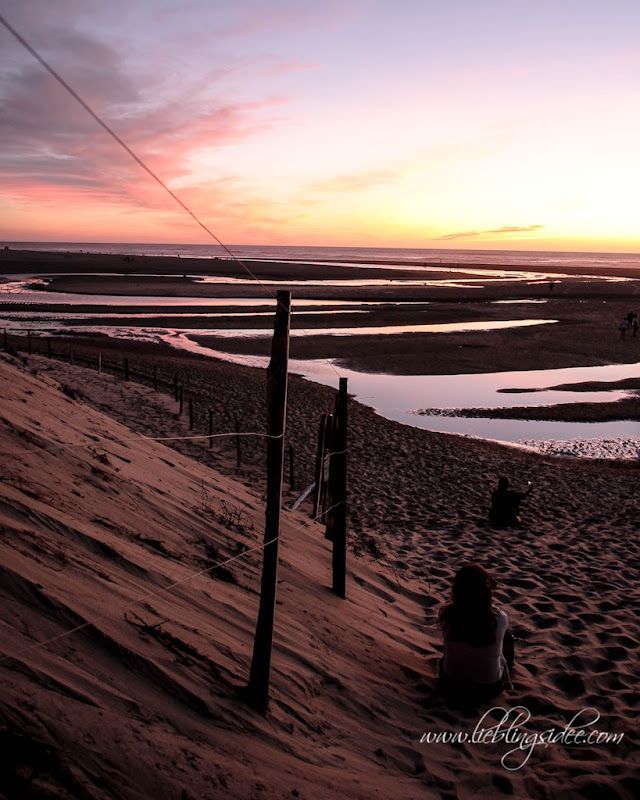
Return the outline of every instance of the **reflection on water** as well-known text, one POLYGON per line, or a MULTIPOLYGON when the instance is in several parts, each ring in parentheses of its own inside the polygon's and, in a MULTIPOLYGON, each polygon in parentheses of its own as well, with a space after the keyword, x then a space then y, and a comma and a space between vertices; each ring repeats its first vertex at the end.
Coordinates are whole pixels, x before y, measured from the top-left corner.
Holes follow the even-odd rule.
MULTIPOLYGON (((180 312, 173 314, 166 314, 161 311, 153 312, 137 312, 135 306, 131 312, 87 312, 79 311, 77 317, 71 321, 68 313, 33 311, 15 311, 5 312, 5 318, 0 317, 0 324, 10 323, 12 327, 23 330, 27 328, 33 329, 33 323, 37 323, 42 329, 59 328, 71 329, 84 323, 88 324, 93 320, 119 320, 123 323, 132 321, 152 319, 157 320, 179 319, 188 322, 194 318, 215 320, 222 318, 267 317, 272 324, 274 316, 273 310, 265 311, 218 311, 180 312), (27 320, 31 325, 24 324, 27 320)), ((369 313, 365 309, 332 309, 314 310, 302 309, 295 312, 297 317, 304 317, 316 315, 329 316, 345 314, 354 315, 369 313)), ((259 330, 255 333, 260 334, 259 330)))
MULTIPOLYGON (((601 381, 612 382, 640 375, 640 363, 591 367, 460 375, 404 376, 363 373, 343 368, 336 360, 294 360, 290 360, 290 371, 315 382, 337 387, 339 377, 347 377, 350 394, 385 417, 415 427, 436 431, 470 435, 506 442, 519 442, 525 440, 557 440, 640 437, 640 421, 621 421, 597 423, 578 423, 453 417, 418 414, 419 409, 461 409, 475 407, 491 408, 578 402, 614 401, 628 395, 625 391, 597 392, 577 392, 549 390, 523 395, 498 393, 500 389, 519 388, 537 388, 571 382, 601 381)), ((267 367, 267 357, 237 355, 211 350, 192 341, 183 333, 174 333, 173 342, 194 352, 211 355, 235 363, 256 367, 267 367)))
MULTIPOLYGON (((0 311, 3 303, 25 303, 54 305, 61 304, 68 304, 120 306, 135 307, 193 306, 214 308, 228 306, 263 307, 273 309, 275 297, 257 298, 225 297, 216 298, 189 296, 121 295, 76 293, 68 292, 51 292, 28 288, 30 284, 21 280, 2 285, 0 289, 0 311)), ((412 301, 312 300, 292 298, 292 308, 335 306, 340 307, 412 304, 412 301)), ((427 301, 420 301, 423 306, 427 301)))
POLYGON ((490 301, 494 304, 543 304, 548 302, 547 299, 506 299, 490 301))
MULTIPOLYGON (((596 402, 604 400, 616 400, 627 395, 624 391, 602 392, 575 392, 556 390, 547 390, 524 394, 499 392, 505 389, 538 389, 559 384, 592 381, 610 382, 640 375, 640 364, 631 364, 530 371, 463 375, 405 376, 363 373, 343 368, 335 360, 290 360, 290 371, 314 381, 336 387, 339 375, 349 379, 349 392, 361 402, 372 407, 385 417, 416 427, 437 431, 465 434, 509 442, 517 442, 527 439, 548 440, 602 437, 640 437, 640 423, 630 421, 599 423, 576 423, 468 418, 418 414, 421 409, 461 409, 473 407, 493 408, 527 405, 544 405, 568 402, 596 402)), ((177 348, 249 366, 265 368, 268 362, 266 357, 229 354, 200 345, 190 337, 203 334, 203 330, 188 330, 123 326, 74 327, 73 332, 103 332, 117 338, 149 342, 165 342, 177 348)), ((237 335, 238 331, 219 331, 215 333, 237 335)), ((357 333, 363 333, 361 328, 347 330, 357 333)), ((28 328, 31 323, 23 322, 20 327, 28 328)), ((60 319, 50 325, 61 325, 60 319)), ((257 331, 247 331, 252 337, 257 331)), ((423 329, 434 326, 419 326, 423 329)))
MULTIPOLYGON (((334 361, 290 361, 291 370, 311 380, 337 387, 338 375, 349 378, 349 393, 388 418, 416 427, 514 442, 525 439, 550 440, 602 437, 640 437, 640 424, 636 422, 578 423, 481 419, 417 414, 420 409, 442 409, 478 407, 491 408, 507 406, 612 400, 625 396, 624 392, 593 392, 577 394, 565 391, 551 390, 524 395, 499 394, 498 389, 531 388, 595 380, 614 381, 640 375, 640 364, 471 375, 403 376, 375 375, 344 369, 334 361)), ((212 298, 138 295, 134 296, 47 292, 32 289, 22 280, 3 284, 0 300, 29 303, 135 307, 158 308, 156 313, 135 313, 138 319, 162 317, 166 306, 208 308, 212 316, 228 315, 214 310, 224 308, 251 309, 247 314, 273 317, 273 298, 212 298)), ((202 346, 189 337, 204 331, 125 326, 72 326, 73 332, 101 332, 120 338, 154 342, 163 341, 183 349, 247 365, 265 367, 267 358, 231 355, 202 346)), ((552 323, 556 320, 529 319, 488 322, 315 329, 313 335, 380 335, 404 333, 443 333, 495 329, 552 323)), ((438 285, 475 286, 492 281, 515 280, 532 283, 545 280, 550 276, 532 271, 515 272, 497 269, 458 269, 438 285), (455 279, 453 274, 466 272, 466 276, 455 279)), ((5 314, 10 327, 35 327, 30 321, 34 320, 43 328, 63 330, 70 311, 38 313, 37 307, 24 312, 9 312, 5 314)), ((294 300, 293 307, 298 314, 331 307, 342 313, 354 312, 355 307, 411 304, 368 301, 294 300)), ((394 285, 395 280, 295 282, 306 285, 394 285)), ((214 332, 219 337, 271 335, 271 330, 240 329, 214 332)), ((88 318, 118 316, 96 310, 95 314, 76 314, 88 318)), ((432 281, 422 280, 413 282, 397 281, 402 285, 424 285, 432 281)), ((249 283, 253 281, 224 279, 226 283, 249 283)), ((546 302, 530 299, 510 302, 546 302)), ((294 329, 292 335, 304 333, 294 329)))
MULTIPOLYGON (((369 336, 426 333, 439 334, 497 330, 551 324, 558 321, 551 319, 533 319, 396 325, 345 327, 330 327, 307 329, 295 326, 297 319, 316 314, 366 314, 367 310, 339 309, 327 311, 308 310, 301 307, 294 313, 290 336, 348 336, 365 335, 369 336)), ((5 318, 0 317, 0 324, 7 324, 16 329, 34 331, 36 327, 43 332, 48 330, 82 332, 86 331, 91 319, 113 319, 121 322, 121 326, 96 325, 92 332, 102 332, 113 337, 116 326, 119 331, 131 320, 141 320, 149 319, 162 321, 162 311, 155 313, 132 313, 123 318, 123 313, 78 312, 77 319, 69 321, 69 314, 31 311, 5 312, 5 318)), ((200 330, 200 334, 224 338, 264 338, 272 336, 273 311, 180 313, 178 318, 186 323, 179 326, 186 332, 192 332, 187 324, 192 317, 205 318, 212 317, 212 322, 218 317, 239 318, 244 316, 264 318, 265 328, 217 329, 213 327, 200 330)), ((172 318, 172 326, 177 325, 176 320, 172 318)))
MULTIPOLYGON (((50 306, 55 305, 71 304, 87 306, 157 307, 174 306, 189 306, 217 308, 226 307, 268 308, 273 315, 275 297, 256 298, 222 297, 127 295, 89 294, 65 292, 52 292, 30 289, 28 284, 21 280, 0 285, 0 312, 4 303, 45 304, 50 306)), ((295 312, 307 308, 322 308, 329 307, 342 308, 388 306, 427 306, 430 301, 392 300, 375 301, 369 300, 337 300, 303 299, 293 297, 292 308, 295 312)))
MULTIPOLYGON (((335 336, 392 335, 418 333, 439 333, 443 334, 456 332, 485 331, 549 324, 558 320, 532 319, 525 320, 515 320, 430 324, 414 324, 389 326, 364 326, 344 328, 315 328, 307 330, 291 328, 291 336, 318 336, 322 335, 335 336)), ((270 328, 265 330, 255 329, 241 329, 208 331, 207 334, 223 338, 259 338, 270 337, 274 334, 270 328)))

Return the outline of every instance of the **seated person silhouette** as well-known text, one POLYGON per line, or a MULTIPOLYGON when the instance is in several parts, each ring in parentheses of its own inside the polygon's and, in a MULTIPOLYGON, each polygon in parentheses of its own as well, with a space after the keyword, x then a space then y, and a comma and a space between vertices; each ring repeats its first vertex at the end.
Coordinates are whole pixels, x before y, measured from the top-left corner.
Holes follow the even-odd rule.
POLYGON ((438 623, 442 630, 444 653, 439 670, 439 681, 441 689, 448 699, 464 702, 474 702, 488 700, 499 694, 509 682, 509 666, 513 664, 513 639, 508 632, 508 616, 502 609, 493 605, 492 594, 497 582, 480 564, 466 564, 458 570, 453 583, 450 600, 441 607, 438 616, 438 623))
POLYGON ((489 521, 492 527, 512 527, 520 524, 521 520, 519 515, 521 501, 527 497, 533 488, 529 480, 528 487, 525 492, 519 492, 509 488, 509 479, 506 477, 499 477, 498 486, 492 493, 491 500, 491 508, 489 514, 489 521))

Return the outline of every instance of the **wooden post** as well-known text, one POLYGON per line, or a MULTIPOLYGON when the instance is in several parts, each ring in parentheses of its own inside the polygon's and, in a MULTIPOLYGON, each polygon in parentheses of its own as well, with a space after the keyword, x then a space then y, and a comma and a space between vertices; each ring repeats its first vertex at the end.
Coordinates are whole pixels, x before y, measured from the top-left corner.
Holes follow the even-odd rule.
POLYGON ((293 447, 291 444, 289 447, 289 484, 291 491, 295 490, 294 471, 294 452, 293 447))
POLYGON ((331 414, 326 414, 326 423, 324 431, 322 473, 321 474, 321 492, 319 506, 321 523, 327 525, 325 535, 327 539, 332 539, 332 533, 333 517, 327 515, 327 510, 329 505, 329 480, 331 461, 331 452, 334 428, 335 424, 335 415, 331 414))
POLYGON ((242 458, 241 442, 240 431, 240 426, 239 421, 237 416, 235 417, 236 447, 236 452, 237 460, 236 467, 238 470, 241 468, 242 458))
POLYGON ((124 380, 128 382, 129 380, 129 359, 125 357, 124 362, 124 380))
POLYGON ((340 598, 345 598, 346 572, 346 512, 347 488, 347 378, 340 378, 339 387, 339 394, 336 400, 336 409, 331 466, 331 499, 333 523, 333 551, 332 566, 333 590, 340 598))
POLYGON ((153 378, 154 392, 157 392, 157 365, 154 364, 153 369, 153 378))
POLYGON ((189 399, 189 404, 188 402, 189 410, 189 430, 193 430, 194 424, 194 413, 193 400, 190 396, 189 399))
POLYGON ((101 373, 102 373, 102 353, 103 352, 99 351, 98 356, 98 372, 101 373))
POLYGON ((287 381, 291 295, 290 291, 278 291, 276 315, 270 362, 267 372, 267 439, 267 488, 261 593, 249 683, 247 687, 246 696, 252 707, 262 712, 266 711, 269 697, 269 683, 277 584, 278 547, 284 456, 284 438, 286 422, 287 381))
POLYGON ((5 326, 3 335, 4 345, 4 352, 8 352, 8 347, 7 330, 5 326))
POLYGON ((211 450, 213 443, 213 414, 212 410, 209 410, 209 447, 211 450))
POLYGON ((179 413, 181 416, 183 412, 184 392, 184 387, 180 384, 179 391, 179 413))

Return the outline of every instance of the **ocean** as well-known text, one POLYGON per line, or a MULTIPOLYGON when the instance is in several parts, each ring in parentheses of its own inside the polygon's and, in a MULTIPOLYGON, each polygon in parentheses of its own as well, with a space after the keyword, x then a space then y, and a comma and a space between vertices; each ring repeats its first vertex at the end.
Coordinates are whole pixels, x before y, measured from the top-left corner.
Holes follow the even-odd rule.
POLYGON ((200 258, 229 257, 229 253, 240 259, 259 259, 305 261, 318 261, 324 263, 352 262, 402 264, 417 266, 424 264, 452 264, 506 266, 514 265, 533 268, 556 267, 582 267, 590 269, 607 269, 625 267, 640 268, 640 253, 604 253, 507 250, 439 249, 352 247, 334 247, 229 245, 227 250, 216 244, 173 244, 74 242, 4 242, 9 248, 57 252, 77 252, 108 253, 123 255, 176 256, 190 258, 200 258))

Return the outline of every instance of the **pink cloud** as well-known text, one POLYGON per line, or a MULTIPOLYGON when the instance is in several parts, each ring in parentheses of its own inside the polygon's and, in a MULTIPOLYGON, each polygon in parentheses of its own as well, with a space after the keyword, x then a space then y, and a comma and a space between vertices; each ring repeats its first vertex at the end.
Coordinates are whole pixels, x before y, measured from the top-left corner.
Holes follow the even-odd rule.
POLYGON ((494 230, 486 231, 486 233, 495 234, 514 233, 521 232, 529 232, 538 230, 543 228, 546 226, 538 224, 523 226, 505 226, 499 229, 494 230))
POLYGON ((469 231, 467 232, 462 232, 447 234, 436 238, 439 240, 452 240, 462 238, 472 237, 480 235, 480 233, 476 231, 469 231))
MULTIPOLYGON (((20 71, 11 84, 0 121, 0 132, 4 145, 0 158, 0 181, 5 189, 23 196, 32 194, 39 184, 66 187, 75 186, 78 191, 95 192, 109 191, 116 199, 126 195, 137 197, 141 192, 141 168, 52 77, 36 64, 20 71)), ((167 181, 185 174, 184 162, 191 152, 207 147, 235 142, 280 121, 279 111, 287 98, 272 98, 262 101, 221 104, 207 103, 192 95, 147 108, 140 108, 138 92, 124 79, 116 80, 111 77, 89 80, 95 100, 83 94, 94 108, 106 122, 163 180, 167 181)), ((107 68, 112 55, 104 48, 99 50, 94 72, 101 63, 107 68)))
POLYGON ((473 231, 452 233, 437 237, 440 240, 452 240, 460 238, 472 237, 491 234, 491 235, 500 234, 505 234, 525 232, 532 232, 544 228, 545 225, 535 224, 526 226, 504 226, 498 229, 481 231, 473 231))

